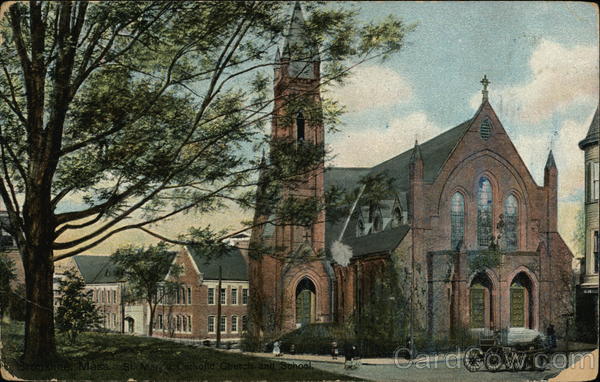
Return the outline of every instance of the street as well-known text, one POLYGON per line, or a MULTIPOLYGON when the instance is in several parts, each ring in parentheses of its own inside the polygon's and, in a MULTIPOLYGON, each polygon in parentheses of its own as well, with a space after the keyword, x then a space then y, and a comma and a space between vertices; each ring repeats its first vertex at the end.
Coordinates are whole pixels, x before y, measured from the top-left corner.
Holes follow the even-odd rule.
MULTIPOLYGON (((558 374, 564 367, 549 366, 544 371, 525 371, 515 372, 504 370, 493 372, 482 370, 475 372, 468 372, 462 364, 462 360, 449 360, 447 364, 445 360, 432 361, 427 364, 423 363, 414 364, 400 368, 392 363, 384 364, 363 364, 358 369, 350 370, 344 369, 343 364, 330 362, 283 359, 287 362, 306 367, 310 361, 310 367, 322 370, 346 375, 367 380, 393 380, 422 382, 429 381, 433 382, 448 381, 474 382, 489 381, 535 381, 546 380, 558 374)), ((562 357, 557 364, 562 365, 564 360, 562 357)), ((589 353, 578 353, 582 355, 589 353)))

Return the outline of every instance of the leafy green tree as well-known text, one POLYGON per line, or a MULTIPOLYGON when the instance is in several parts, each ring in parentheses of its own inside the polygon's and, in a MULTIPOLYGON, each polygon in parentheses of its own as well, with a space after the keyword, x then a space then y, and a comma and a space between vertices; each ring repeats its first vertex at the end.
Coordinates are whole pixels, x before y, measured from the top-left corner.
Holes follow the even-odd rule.
POLYGON ((99 327, 101 321, 101 317, 90 296, 91 291, 85 291, 85 282, 75 271, 67 270, 64 274, 64 278, 59 281, 59 306, 56 310, 56 314, 55 321, 57 330, 62 333, 65 333, 69 340, 74 343, 81 332, 99 327))
POLYGON ((150 311, 148 335, 152 337, 155 312, 158 304, 173 296, 181 284, 177 280, 182 270, 180 266, 172 264, 175 253, 169 251, 167 245, 162 243, 146 247, 127 246, 116 251, 111 257, 113 261, 117 266, 117 273, 125 278, 131 299, 145 301, 150 311))
POLYGON ((14 266, 14 262, 6 256, 0 254, 0 321, 4 315, 6 308, 8 307, 11 300, 11 291, 12 293, 11 282, 16 278, 14 266))
MULTIPOLYGON (((8 213, 18 248, 22 253, 26 279, 27 317, 25 328, 24 362, 33 363, 56 355, 52 309, 52 288, 53 262, 85 251, 126 230, 137 229, 166 240, 151 229, 152 224, 184 212, 206 213, 222 208, 231 200, 251 209, 259 159, 256 154, 269 138, 264 126, 270 118, 273 101, 267 71, 275 65, 272 58, 289 19, 290 3, 258 1, 236 2, 197 1, 181 2, 148 1, 142 2, 46 2, 34 1, 13 3, 0 23, 0 195, 8 213)), ((385 59, 403 47, 405 34, 413 28, 390 16, 380 23, 360 23, 357 10, 311 2, 308 37, 319 47, 322 87, 343 82, 352 66, 377 58, 385 59)), ((339 120, 340 106, 326 101, 320 118, 329 125, 339 120)), ((294 177, 285 167, 273 173, 275 177, 294 177)), ((307 155, 293 155, 292 161, 307 155)), ((190 234, 182 242, 193 240, 190 234)))

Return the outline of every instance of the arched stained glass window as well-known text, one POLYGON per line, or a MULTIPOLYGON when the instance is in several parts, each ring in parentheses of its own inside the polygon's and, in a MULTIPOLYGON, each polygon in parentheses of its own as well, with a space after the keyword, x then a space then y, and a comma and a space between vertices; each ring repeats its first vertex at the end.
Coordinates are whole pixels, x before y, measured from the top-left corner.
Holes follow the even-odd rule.
POLYGON ((451 246, 452 250, 459 250, 462 245, 464 238, 464 198, 462 194, 457 192, 452 196, 451 203, 451 246))
POLYGON ((493 225, 492 216, 493 199, 491 183, 485 176, 479 179, 478 192, 478 198, 477 202, 478 206, 477 225, 477 231, 478 245, 481 247, 487 247, 490 245, 492 237, 492 229, 493 225))
POLYGON ((504 208, 504 231, 503 236, 506 250, 516 250, 518 246, 518 204, 517 200, 515 196, 511 194, 505 199, 504 208))
POLYGON ((305 137, 305 120, 302 112, 299 112, 296 117, 297 136, 297 140, 300 141, 304 141, 305 137))

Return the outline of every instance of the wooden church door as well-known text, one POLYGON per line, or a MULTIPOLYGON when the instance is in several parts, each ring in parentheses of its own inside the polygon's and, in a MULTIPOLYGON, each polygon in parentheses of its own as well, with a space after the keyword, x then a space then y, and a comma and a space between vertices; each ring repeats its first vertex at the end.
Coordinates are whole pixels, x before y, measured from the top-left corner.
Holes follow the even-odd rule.
POLYGON ((308 279, 304 277, 298 285, 296 291, 296 324, 305 325, 315 321, 315 312, 316 304, 315 285, 308 279))

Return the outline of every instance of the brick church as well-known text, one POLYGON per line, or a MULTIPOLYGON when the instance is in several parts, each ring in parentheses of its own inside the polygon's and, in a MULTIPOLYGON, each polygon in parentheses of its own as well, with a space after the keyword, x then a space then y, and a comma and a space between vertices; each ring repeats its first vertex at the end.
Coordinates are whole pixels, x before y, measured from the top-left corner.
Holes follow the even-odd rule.
MULTIPOLYGON (((306 174, 300 185, 284 192, 302 196, 322 198, 326 189, 334 187, 357 196, 347 207, 347 216, 333 221, 323 211, 309 227, 289 224, 263 225, 253 231, 251 243, 275 247, 277 251, 251 257, 250 266, 250 286, 251 304, 260 305, 249 317, 261 333, 289 331, 308 323, 344 323, 368 318, 367 305, 391 304, 405 327, 425 335, 444 337, 459 329, 523 327, 544 331, 551 322, 560 333, 564 330, 567 314, 572 312, 570 283, 572 254, 557 231, 557 203, 558 169, 551 151, 545 161, 543 185, 537 184, 511 141, 488 99, 488 80, 484 76, 481 106, 470 118, 439 135, 371 168, 324 168, 323 164, 306 174), (388 179, 387 188, 374 199, 369 188, 377 177, 388 179), (339 259, 344 253, 348 261, 339 259)), ((324 126, 297 109, 292 119, 279 118, 282 108, 277 103, 286 96, 303 97, 319 103, 320 63, 317 49, 306 43, 302 9, 296 4, 274 76, 275 112, 272 124, 272 139, 290 138, 319 145, 324 144, 324 126), (294 59, 293 49, 305 49, 304 59, 294 59)), ((256 216, 265 220, 273 216, 256 216)))

